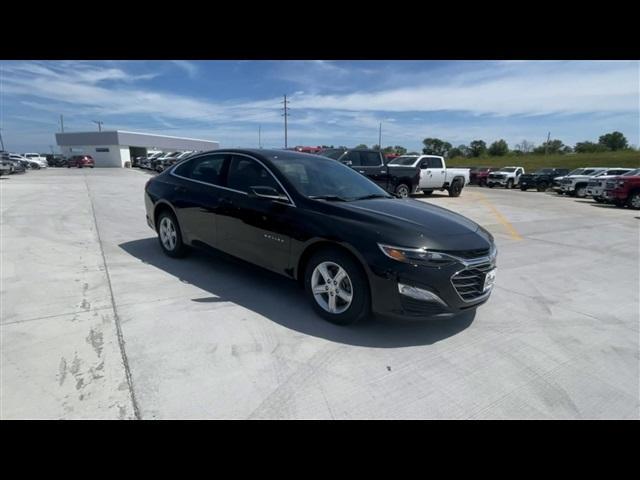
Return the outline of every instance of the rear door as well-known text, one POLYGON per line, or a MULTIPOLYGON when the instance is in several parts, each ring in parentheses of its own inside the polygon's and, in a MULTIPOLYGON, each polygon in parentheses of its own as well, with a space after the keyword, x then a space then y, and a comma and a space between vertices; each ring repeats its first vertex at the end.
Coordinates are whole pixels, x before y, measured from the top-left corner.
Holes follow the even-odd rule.
POLYGON ((179 223, 189 242, 201 242, 212 247, 216 247, 218 243, 217 236, 217 216, 221 207, 221 200, 224 190, 220 188, 223 182, 223 174, 228 154, 210 154, 197 157, 191 160, 186 160, 169 173, 174 177, 172 199, 172 203, 176 211, 179 223))

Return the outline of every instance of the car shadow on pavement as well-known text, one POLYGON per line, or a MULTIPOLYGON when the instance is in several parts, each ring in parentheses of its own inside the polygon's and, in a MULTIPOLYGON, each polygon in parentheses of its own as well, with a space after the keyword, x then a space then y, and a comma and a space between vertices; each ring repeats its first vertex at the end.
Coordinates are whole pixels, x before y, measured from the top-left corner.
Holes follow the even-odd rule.
POLYGON ((156 238, 152 237, 128 242, 118 245, 125 251, 143 262, 160 269, 176 277, 176 281, 187 282, 213 295, 190 299, 199 303, 230 302, 259 314, 289 329, 335 342, 366 347, 391 348, 431 344, 452 336, 469 327, 475 318, 475 310, 454 317, 399 321, 380 317, 372 318, 355 325, 345 327, 334 325, 320 318, 312 309, 301 286, 294 281, 220 252, 206 252, 194 249, 185 259, 174 259, 166 256, 162 251, 156 238))

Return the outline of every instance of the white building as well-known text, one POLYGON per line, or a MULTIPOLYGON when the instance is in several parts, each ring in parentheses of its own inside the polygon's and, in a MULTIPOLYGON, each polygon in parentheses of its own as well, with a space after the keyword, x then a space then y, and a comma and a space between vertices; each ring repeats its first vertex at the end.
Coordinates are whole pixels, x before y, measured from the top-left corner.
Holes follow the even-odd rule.
POLYGON ((137 156, 143 156, 150 150, 169 152, 174 151, 205 151, 219 148, 219 142, 213 141, 116 130, 117 131, 56 133, 56 142, 64 156, 69 157, 82 154, 89 155, 94 159, 96 167, 123 167, 137 156))

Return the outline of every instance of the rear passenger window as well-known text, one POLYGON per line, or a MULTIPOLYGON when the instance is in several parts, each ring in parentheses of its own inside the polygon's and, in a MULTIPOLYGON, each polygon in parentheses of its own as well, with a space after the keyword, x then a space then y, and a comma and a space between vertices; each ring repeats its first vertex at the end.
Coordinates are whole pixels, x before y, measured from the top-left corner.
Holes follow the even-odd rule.
POLYGON ((180 164, 174 171, 174 174, 187 178, 216 185, 222 185, 221 175, 222 169, 226 155, 212 155, 210 156, 203 156, 180 164))
POLYGON ((382 162, 379 153, 375 152, 360 152, 361 164, 363 166, 381 166, 382 162))

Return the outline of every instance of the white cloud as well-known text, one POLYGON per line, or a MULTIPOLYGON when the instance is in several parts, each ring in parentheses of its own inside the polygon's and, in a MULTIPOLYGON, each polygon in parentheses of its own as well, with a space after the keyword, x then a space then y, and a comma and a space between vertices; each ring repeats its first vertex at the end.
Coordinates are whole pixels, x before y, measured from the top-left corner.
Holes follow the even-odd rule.
POLYGON ((194 78, 198 75, 199 70, 198 66, 194 63, 189 61, 181 60, 173 60, 172 63, 177 66, 184 71, 185 71, 190 78, 194 78))

